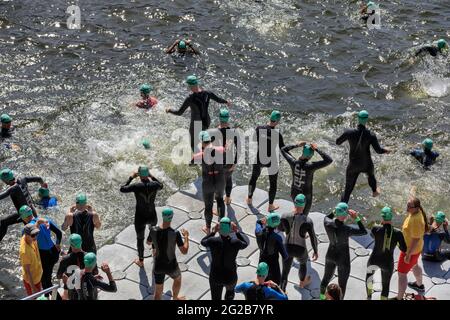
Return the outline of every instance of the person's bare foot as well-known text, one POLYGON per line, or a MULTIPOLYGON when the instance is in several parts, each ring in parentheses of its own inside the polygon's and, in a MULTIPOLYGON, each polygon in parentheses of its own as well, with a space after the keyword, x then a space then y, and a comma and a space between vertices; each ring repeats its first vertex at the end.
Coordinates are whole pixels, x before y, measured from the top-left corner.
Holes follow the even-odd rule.
POLYGON ((373 197, 378 197, 381 193, 380 188, 376 188, 378 189, 374 192, 373 193, 373 197))
POLYGON ((279 206, 273 204, 269 204, 268 208, 268 212, 274 211, 280 208, 279 207, 279 206))
POLYGON ((205 227, 202 227, 202 231, 207 235, 209 235, 211 232, 210 228, 206 227, 208 226, 203 226, 205 227))
POLYGON ((304 281, 300 281, 299 287, 302 288, 304 288, 311 284, 311 277, 312 276, 308 275, 306 276, 304 281))
POLYGON ((186 297, 184 296, 177 296, 179 297, 174 297, 173 300, 186 300, 186 297))
POLYGON ((217 210, 214 210, 213 208, 212 212, 214 216, 218 216, 217 210))
POLYGON ((247 205, 250 206, 252 205, 252 198, 247 197, 246 200, 247 205))
POLYGON ((232 200, 231 199, 230 197, 225 197, 224 199, 225 205, 230 205, 232 200))
POLYGON ((134 263, 140 267, 140 268, 144 267, 144 262, 142 261, 138 258, 134 260, 134 263))

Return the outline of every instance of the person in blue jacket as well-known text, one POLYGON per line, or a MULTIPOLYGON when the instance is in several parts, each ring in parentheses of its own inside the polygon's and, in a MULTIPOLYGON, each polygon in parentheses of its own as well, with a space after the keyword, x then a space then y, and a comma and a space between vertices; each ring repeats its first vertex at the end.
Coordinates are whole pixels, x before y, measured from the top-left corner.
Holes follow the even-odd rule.
POLYGON ((430 225, 429 232, 424 235, 424 244, 422 254, 422 260, 435 261, 440 262, 450 258, 450 248, 446 248, 442 247, 442 242, 450 243, 450 237, 448 229, 448 222, 444 213, 440 211, 441 212, 437 212, 435 216, 430 218, 430 225))
POLYGON ((427 138, 422 143, 422 145, 423 149, 415 149, 410 152, 411 157, 412 156, 422 164, 425 169, 429 169, 430 166, 435 163, 435 162, 438 156, 439 158, 439 153, 435 151, 432 151, 433 146, 433 142, 431 139, 427 138))
POLYGON ((255 281, 251 281, 242 283, 235 287, 235 293, 243 293, 247 300, 288 300, 288 296, 284 293, 278 285, 272 281, 266 281, 266 278, 269 273, 269 266, 264 262, 259 263, 259 264, 256 272, 257 276, 255 281))

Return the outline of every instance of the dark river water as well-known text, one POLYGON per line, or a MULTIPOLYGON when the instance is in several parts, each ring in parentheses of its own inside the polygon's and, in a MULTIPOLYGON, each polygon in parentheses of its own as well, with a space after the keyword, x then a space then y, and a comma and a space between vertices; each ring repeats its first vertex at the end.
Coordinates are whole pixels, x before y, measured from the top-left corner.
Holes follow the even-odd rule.
MULTIPOLYGON (((0 4, 0 110, 11 115, 17 128, 13 142, 20 146, 20 152, 1 148, 1 166, 11 168, 21 175, 38 175, 44 177, 61 200, 60 211, 48 214, 60 224, 78 191, 86 191, 90 201, 100 214, 104 225, 96 235, 98 244, 104 243, 133 221, 134 198, 118 193, 119 186, 139 164, 150 162, 153 173, 162 179, 166 187, 158 199, 158 206, 173 192, 188 185, 199 173, 196 168, 176 165, 170 160, 172 131, 188 127, 188 114, 180 118, 164 113, 166 107, 178 108, 188 93, 184 80, 191 72, 197 74, 206 88, 233 102, 231 113, 233 123, 246 130, 265 123, 270 110, 275 108, 284 112, 280 128, 287 142, 303 140, 314 141, 335 160, 332 165, 316 173, 314 210, 327 211, 337 202, 343 189, 349 147, 335 145, 335 140, 346 127, 355 125, 355 111, 365 108, 371 115, 370 125, 384 145, 394 150, 392 155, 374 155, 382 195, 374 200, 363 175, 353 194, 352 206, 360 210, 369 222, 377 219, 380 208, 389 203, 397 211, 396 223, 400 224, 410 186, 416 185, 425 209, 430 213, 449 208, 450 173, 449 164, 450 69, 447 59, 411 59, 414 47, 442 38, 450 38, 450 2, 442 0, 398 0, 381 3, 381 29, 371 31, 360 23, 358 14, 359 2, 342 0, 190 1, 124 1, 112 0, 81 1, 3 0, 0 4), (426 137, 431 137, 441 155, 440 161, 428 172, 423 171, 406 152, 426 137), (164 54, 164 48, 180 37, 190 37, 203 54, 197 58, 172 57, 164 54), (129 107, 138 96, 138 86, 145 82, 151 83, 160 102, 158 109, 148 112, 129 107), (81 30, 68 30, 66 8, 73 4, 79 5, 81 12, 81 30), (139 143, 144 136, 150 139, 153 148, 146 150, 139 143)), ((0 244, 0 298, 22 297, 18 251, 20 227, 16 224, 0 244)), ((287 198, 291 179, 290 169, 283 160, 277 196, 287 198)), ((247 184, 251 166, 241 165, 236 175, 236 184, 247 184)), ((0 201, 0 215, 13 211, 11 200, 0 201)), ((211 114, 216 126, 218 105, 213 102, 211 114)), ((259 187, 268 188, 268 180, 263 178, 259 187)), ((30 188, 35 193, 38 185, 30 188)))

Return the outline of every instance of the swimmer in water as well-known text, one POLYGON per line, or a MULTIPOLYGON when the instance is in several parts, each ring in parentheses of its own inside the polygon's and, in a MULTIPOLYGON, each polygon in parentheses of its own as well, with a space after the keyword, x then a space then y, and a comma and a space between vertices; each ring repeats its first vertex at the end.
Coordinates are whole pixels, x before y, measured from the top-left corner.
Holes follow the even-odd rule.
POLYGON ((410 152, 410 155, 414 157, 417 160, 423 165, 424 169, 429 170, 429 167, 433 164, 434 164, 439 154, 438 152, 432 151, 433 146, 433 142, 431 139, 427 138, 422 143, 422 145, 423 149, 415 149, 410 152))
POLYGON ((158 102, 157 98, 153 96, 150 96, 150 92, 154 89, 151 85, 147 84, 143 84, 140 88, 140 92, 142 99, 143 100, 141 100, 135 104, 136 107, 149 110, 155 108, 158 102))
POLYGON ((174 42, 171 46, 167 48, 165 52, 168 54, 172 54, 176 52, 181 55, 185 55, 186 53, 195 55, 199 55, 201 53, 192 45, 190 40, 186 40, 180 39, 174 42))
POLYGON ((447 55, 449 49, 449 45, 447 41, 443 39, 439 39, 439 40, 432 44, 426 45, 423 46, 416 51, 415 54, 416 57, 420 55, 428 54, 434 57, 438 56, 439 54, 442 55, 447 55))

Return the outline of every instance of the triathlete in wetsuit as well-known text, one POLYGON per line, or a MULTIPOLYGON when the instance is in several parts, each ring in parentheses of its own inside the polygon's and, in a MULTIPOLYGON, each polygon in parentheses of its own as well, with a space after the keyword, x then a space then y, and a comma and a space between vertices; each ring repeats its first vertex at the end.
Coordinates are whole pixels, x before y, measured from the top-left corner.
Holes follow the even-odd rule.
POLYGON ((191 140, 191 148, 194 153, 197 137, 194 131, 195 127, 194 125, 196 121, 199 129, 201 124, 201 130, 206 130, 209 128, 211 121, 208 110, 210 101, 211 99, 219 103, 231 105, 232 104, 228 101, 218 97, 212 92, 201 89, 197 77, 193 75, 187 77, 186 83, 188 84, 192 93, 183 103, 179 110, 166 109, 166 112, 179 116, 182 115, 189 107, 191 110, 191 118, 189 131, 191 140))
POLYGON ((0 172, 0 179, 9 186, 7 189, 0 193, 0 200, 4 199, 9 196, 11 199, 17 211, 16 213, 3 217, 0 221, 0 242, 7 233, 8 226, 15 224, 20 222, 20 216, 18 212, 23 205, 28 205, 32 209, 34 217, 38 215, 37 214, 33 204, 33 201, 28 189, 28 183, 36 182, 41 184, 41 186, 46 187, 46 185, 41 177, 25 177, 16 179, 13 172, 9 169, 5 169, 0 172))
POLYGON ((268 264, 269 268, 269 273, 266 280, 271 280, 278 284, 281 284, 281 274, 279 262, 280 255, 284 261, 289 258, 284 245, 282 237, 274 230, 279 226, 281 218, 279 214, 273 212, 268 215, 267 219, 257 220, 256 224, 255 233, 257 242, 260 252, 259 262, 264 262, 268 264))
POLYGON ((172 54, 172 53, 176 52, 180 55, 184 55, 187 53, 199 55, 201 53, 192 45, 190 40, 185 40, 179 39, 174 42, 171 46, 167 48, 165 52, 168 54, 172 54))
POLYGON ((344 297, 347 283, 351 270, 350 260, 349 237, 354 236, 361 236, 367 234, 367 231, 362 223, 360 218, 356 212, 348 209, 348 204, 341 202, 336 206, 335 211, 324 218, 324 224, 330 243, 326 255, 324 275, 320 287, 321 299, 324 300, 326 289, 331 279, 334 275, 336 268, 338 269, 338 283, 342 291, 342 297, 344 297), (357 221, 358 227, 351 226, 344 223, 349 213, 356 223, 357 221))
POLYGON ((224 158, 223 165, 224 163, 225 189, 225 204, 227 205, 231 204, 231 198, 230 198, 233 185, 232 176, 236 166, 238 159, 238 132, 230 127, 229 122, 229 111, 226 109, 221 109, 219 115, 220 124, 218 128, 214 129, 208 130, 213 140, 214 146, 219 146, 227 148, 224 158))
POLYGON ((184 229, 178 231, 171 228, 171 223, 174 213, 172 208, 165 208, 162 212, 162 217, 163 221, 161 225, 152 227, 150 231, 150 237, 153 248, 153 272, 156 286, 154 300, 160 300, 162 296, 164 281, 166 274, 174 280, 172 290, 173 300, 184 300, 184 297, 180 297, 179 294, 182 278, 181 273, 176 256, 176 247, 178 247, 180 251, 184 255, 188 253, 189 245, 189 232, 184 229))
POLYGON ((313 250, 312 261, 316 261, 318 257, 318 243, 312 220, 304 213, 304 209, 306 206, 307 198, 302 194, 298 194, 294 200, 295 207, 294 212, 285 214, 282 215, 279 230, 286 232, 285 242, 285 246, 289 257, 283 262, 283 270, 281 284, 281 289, 286 290, 288 278, 294 257, 297 258, 300 264, 299 271, 300 287, 303 288, 309 284, 311 280, 311 276, 307 276, 307 271, 308 251, 306 245, 306 235, 308 234, 310 238, 311 244, 313 250))
POLYGON ((439 153, 434 151, 432 151, 433 146, 433 142, 431 139, 427 138, 422 142, 423 150, 419 149, 415 149, 410 152, 411 157, 412 156, 422 164, 425 169, 429 169, 430 166, 435 163, 435 162, 438 156, 439 158, 439 153))
POLYGON ((325 167, 332 163, 332 158, 325 153, 318 149, 314 143, 310 145, 303 142, 296 145, 288 145, 281 148, 282 154, 289 164, 292 170, 292 174, 293 178, 291 188, 291 197, 293 201, 298 194, 303 194, 306 198, 306 205, 303 212, 304 215, 308 215, 312 204, 313 196, 313 180, 315 171, 325 167), (302 155, 299 159, 295 159, 289 152, 289 151, 298 147, 303 147, 302 155), (315 151, 324 159, 320 161, 308 162, 313 156, 315 151))
POLYGON ((371 145, 378 154, 390 153, 390 151, 381 147, 375 134, 366 128, 366 124, 370 115, 364 110, 358 113, 358 118, 359 124, 357 129, 348 129, 336 140, 336 144, 340 145, 346 141, 348 141, 350 146, 349 163, 347 167, 345 191, 341 199, 342 202, 348 203, 350 197, 360 173, 366 173, 368 176, 368 182, 373 192, 374 197, 379 195, 379 191, 377 188, 377 182, 374 173, 374 165, 371 157, 370 148, 371 145))
POLYGON ((156 97, 150 96, 150 92, 154 89, 151 85, 147 84, 143 84, 140 88, 140 92, 141 94, 142 100, 136 103, 136 107, 149 110, 157 106, 158 101, 156 97))
POLYGON ((0 137, 3 138, 9 138, 11 137, 14 130, 14 128, 12 125, 12 118, 7 114, 3 114, 0 116, 1 126, 0 137))
POLYGON ((98 277, 93 274, 93 270, 95 269, 97 263, 95 254, 91 252, 92 253, 87 253, 84 257, 84 262, 85 268, 81 272, 80 289, 77 289, 78 293, 79 300, 98 300, 98 289, 108 292, 117 292, 117 287, 109 267, 108 264, 104 263, 102 264, 101 269, 108 276, 109 284, 97 279, 98 277))
POLYGON ((70 281, 69 278, 76 272, 75 267, 81 270, 85 268, 84 264, 84 260, 85 252, 81 250, 82 243, 82 239, 80 235, 76 234, 70 234, 69 240, 71 252, 66 255, 62 257, 56 275, 58 279, 63 279, 64 285, 64 296, 69 300, 78 300, 78 295, 77 291, 73 285, 72 281, 70 281), (68 279, 69 283, 67 283, 68 279))
MULTIPOLYGON (((362 6, 360 11, 361 17, 360 19, 362 20, 367 24, 368 19, 375 14, 376 6, 374 2, 370 1, 367 4, 362 6)), ((372 22, 372 24, 376 24, 375 19, 372 22)))
POLYGON ((98 229, 102 226, 97 212, 89 205, 87 205, 87 196, 83 193, 79 193, 76 197, 76 205, 71 207, 65 217, 65 219, 61 228, 64 232, 69 226, 71 234, 79 234, 82 238, 82 248, 84 252, 91 252, 96 253, 96 246, 94 238, 94 229, 98 229))
POLYGON ((242 283, 235 288, 235 293, 244 293, 246 300, 254 301, 257 300, 288 300, 287 296, 280 288, 277 284, 272 281, 266 281, 266 277, 268 276, 270 269, 268 265, 264 262, 260 262, 256 271, 257 277, 255 281, 246 282, 242 283))
POLYGON ((446 248, 441 247, 443 241, 450 244, 450 235, 448 229, 448 223, 445 216, 444 212, 438 212, 435 217, 431 219, 430 224, 429 232, 424 234, 424 244, 422 254, 422 259, 424 260, 440 262, 450 258, 450 250, 447 246, 446 248))
POLYGON ((213 232, 208 235, 201 240, 201 245, 210 249, 211 255, 211 262, 209 280, 212 300, 222 300, 222 295, 223 289, 225 286, 225 300, 234 300, 234 289, 238 280, 237 271, 236 258, 239 250, 245 249, 248 245, 248 243, 239 231, 237 227, 227 216, 221 219, 219 224, 214 227, 213 232), (230 236, 231 232, 235 232, 235 236, 230 236), (215 237, 217 231, 221 235, 215 237))
POLYGON ((402 232, 392 226, 391 222, 392 218, 392 210, 388 207, 384 207, 381 212, 382 222, 382 226, 376 226, 372 228, 371 235, 375 240, 374 248, 369 258, 367 265, 366 286, 367 296, 369 300, 372 298, 373 288, 373 277, 377 268, 381 268, 382 285, 381 300, 387 300, 390 286, 390 282, 394 269, 394 260, 393 253, 398 244, 401 251, 406 252, 406 244, 402 232))
POLYGON ((277 159, 276 147, 282 148, 285 146, 283 138, 280 132, 274 128, 279 124, 281 117, 281 113, 275 109, 271 114, 269 125, 259 126, 256 129, 256 134, 258 149, 256 162, 253 166, 251 179, 249 180, 247 204, 252 205, 252 197, 255 190, 257 181, 261 173, 261 169, 264 167, 268 167, 269 181, 270 185, 269 190, 269 203, 268 210, 269 212, 278 209, 274 204, 276 194, 279 165, 279 159, 277 159))
POLYGON ((217 213, 220 219, 225 216, 225 206, 223 197, 225 188, 225 180, 223 160, 223 156, 225 151, 224 147, 213 147, 209 133, 206 131, 201 131, 199 137, 202 142, 202 151, 194 155, 193 159, 195 163, 201 160, 202 168, 202 189, 205 208, 204 212, 205 218, 205 225, 202 230, 208 235, 210 232, 213 215, 213 210, 214 198, 217 203, 217 213))
MULTIPOLYGON (((129 178, 125 185, 121 186, 120 191, 123 193, 129 193, 133 192, 135 194, 136 202, 136 207, 134 221, 135 229, 137 236, 137 240, 138 258, 135 262, 141 267, 143 266, 144 258, 144 247, 145 229, 146 225, 149 225, 149 229, 157 224, 157 217, 155 205, 155 199, 158 191, 163 188, 163 184, 150 174, 148 167, 144 166, 140 166, 137 173, 133 173, 129 178), (141 181, 136 183, 131 184, 132 181, 139 176, 141 181)), ((148 237, 147 242, 150 242, 148 237)))
POLYGON ((448 52, 449 46, 447 42, 443 39, 439 39, 436 43, 437 44, 423 46, 416 51, 415 56, 418 56, 425 53, 435 57, 439 54, 445 54, 448 52))
POLYGON ((58 204, 57 198, 53 196, 50 195, 50 191, 48 188, 40 187, 38 191, 39 198, 36 202, 37 206, 44 210, 50 208, 56 207, 58 204))

